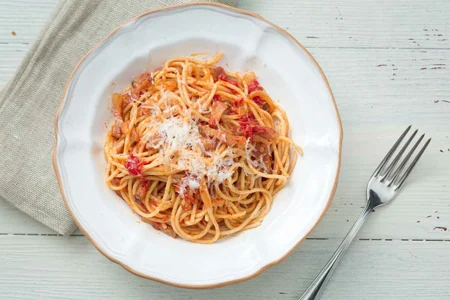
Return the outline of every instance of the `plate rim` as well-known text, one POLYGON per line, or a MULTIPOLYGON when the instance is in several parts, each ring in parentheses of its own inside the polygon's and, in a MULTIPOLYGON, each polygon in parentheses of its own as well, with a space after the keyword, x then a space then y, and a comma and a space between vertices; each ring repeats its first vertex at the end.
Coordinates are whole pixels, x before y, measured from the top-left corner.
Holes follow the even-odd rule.
POLYGON ((293 252, 311 233, 321 221, 328 210, 335 195, 338 184, 342 158, 343 129, 341 119, 333 93, 325 74, 319 64, 309 51, 293 36, 283 28, 267 20, 258 14, 253 12, 219 3, 207 2, 191 2, 167 6, 155 9, 151 9, 139 14, 118 26, 113 30, 104 38, 95 44, 76 64, 69 76, 63 89, 62 96, 56 111, 54 121, 54 127, 55 141, 52 156, 52 161, 53 167, 57 180, 59 189, 65 205, 70 214, 78 227, 89 241, 100 253, 112 262, 121 266, 129 272, 137 276, 173 286, 182 288, 197 289, 206 289, 222 287, 246 281, 255 277, 261 274, 268 269, 280 263, 288 258, 293 252), (330 192, 327 202, 323 211, 315 223, 305 236, 301 239, 282 257, 267 264, 251 274, 247 276, 219 283, 199 285, 186 284, 182 284, 165 280, 145 274, 134 269, 123 262, 111 256, 96 243, 85 228, 83 228, 74 213, 71 209, 64 191, 59 167, 57 161, 57 155, 59 146, 58 133, 59 130, 58 125, 60 114, 65 101, 67 90, 73 78, 79 67, 90 54, 122 28, 149 14, 178 8, 204 6, 216 7, 256 18, 272 27, 292 41, 303 50, 318 70, 325 83, 334 106, 338 124, 339 139, 337 167, 333 186, 330 192))

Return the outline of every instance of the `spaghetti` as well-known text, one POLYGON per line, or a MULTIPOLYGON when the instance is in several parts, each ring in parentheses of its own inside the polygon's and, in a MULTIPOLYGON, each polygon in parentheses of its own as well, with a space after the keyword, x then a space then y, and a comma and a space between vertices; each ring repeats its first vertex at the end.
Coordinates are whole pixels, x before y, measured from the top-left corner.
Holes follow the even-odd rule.
POLYGON ((285 111, 269 97, 252 72, 244 74, 229 72, 216 65, 222 57, 221 52, 209 61, 200 61, 193 56, 172 59, 165 62, 164 66, 151 73, 142 73, 123 92, 112 94, 114 122, 107 135, 104 152, 107 163, 106 182, 144 221, 168 235, 199 243, 212 243, 227 236, 258 226, 270 210, 274 195, 283 188, 294 168, 298 153, 302 154, 302 149, 289 138, 290 128, 285 111))

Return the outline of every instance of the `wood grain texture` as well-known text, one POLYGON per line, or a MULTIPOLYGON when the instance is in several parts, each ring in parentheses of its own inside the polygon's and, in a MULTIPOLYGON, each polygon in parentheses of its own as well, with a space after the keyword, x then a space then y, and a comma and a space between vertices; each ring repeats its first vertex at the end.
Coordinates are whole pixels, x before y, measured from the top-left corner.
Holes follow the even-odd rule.
POLYGON ((368 0, 364 1, 354 0, 324 0, 320 1, 310 0, 295 1, 291 0, 280 0, 275 3, 271 0, 242 0, 241 7, 258 13, 292 33, 307 47, 346 48, 409 48, 413 49, 428 48, 450 48, 450 20, 447 15, 450 10, 450 2, 445 0, 434 1, 402 0, 390 1, 368 0))
MULTIPOLYGON (((233 297, 244 299, 297 299, 323 266, 358 216, 364 201, 365 184, 370 174, 403 129, 410 123, 434 139, 400 196, 387 207, 378 209, 370 217, 334 275, 324 295, 325 299, 450 299, 450 264, 450 231, 443 231, 436 227, 450 227, 450 48, 450 2, 446 0, 427 1, 423 0, 368 1, 348 0, 241 0, 240 7, 258 13, 289 31, 312 52, 326 73, 335 95, 344 125, 344 148, 340 182, 334 201, 324 219, 306 241, 286 261, 248 282, 211 291, 193 291, 170 287, 133 276, 98 253, 83 236, 61 237, 0 199, 0 299, 150 299, 229 299, 233 297)), ((0 90, 11 77, 49 17, 58 0, 2 0, 0 4, 0 90)))
MULTIPOLYGON (((321 47, 334 48, 338 47, 357 48, 409 48, 413 49, 432 48, 450 49, 450 22, 448 15, 450 8, 450 2, 446 0, 436 0, 432 2, 403 0, 387 1, 369 0, 365 1, 351 0, 324 0, 320 1, 308 0, 297 1, 289 0, 279 0, 275 2, 271 0, 241 0, 240 8, 246 9, 257 13, 291 32, 303 43, 309 47, 321 47)), ((31 43, 44 24, 58 0, 5 0, 0 3, 0 43, 31 43), (11 31, 16 31, 16 36, 11 36, 11 31)))
MULTIPOLYGON (((236 297, 243 299, 297 299, 317 273, 338 244, 337 240, 318 241, 309 239, 284 262, 252 280, 232 286, 212 290, 199 291, 176 288, 157 283, 133 276, 119 266, 110 262, 95 250, 84 237, 70 237, 0 236, 0 293, 5 299, 73 299, 230 299, 236 297)), ((446 255, 450 249, 450 242, 400 242, 357 241, 352 246, 333 277, 323 299, 448 299, 450 292, 449 270, 450 256, 446 255)))

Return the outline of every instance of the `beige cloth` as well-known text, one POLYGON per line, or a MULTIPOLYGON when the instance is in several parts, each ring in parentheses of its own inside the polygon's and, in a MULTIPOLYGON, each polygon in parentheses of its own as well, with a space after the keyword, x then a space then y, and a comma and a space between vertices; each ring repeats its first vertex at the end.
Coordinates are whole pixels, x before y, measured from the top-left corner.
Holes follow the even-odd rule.
MULTIPOLYGON (((69 234, 76 230, 76 225, 66 209, 59 190, 52 165, 52 151, 54 143, 54 116, 61 97, 64 86, 69 75, 82 56, 116 27, 138 14, 148 10, 189 1, 170 0, 66 0, 60 2, 38 39, 12 79, 0 95, 0 196, 27 214, 61 234, 69 234)), ((214 1, 236 6, 237 0, 214 1)))

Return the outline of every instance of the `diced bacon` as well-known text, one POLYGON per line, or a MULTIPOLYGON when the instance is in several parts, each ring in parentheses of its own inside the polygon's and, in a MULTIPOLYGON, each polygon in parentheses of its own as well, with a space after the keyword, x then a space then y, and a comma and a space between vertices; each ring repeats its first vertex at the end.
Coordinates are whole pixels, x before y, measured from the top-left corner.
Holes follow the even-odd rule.
POLYGON ((114 93, 112 96, 113 110, 113 112, 115 119, 112 130, 112 137, 119 139, 122 133, 121 128, 123 122, 122 115, 122 108, 123 98, 122 94, 118 93, 114 93))
POLYGON ((227 76, 226 75, 225 70, 221 67, 216 67, 211 69, 211 74, 213 78, 214 82, 216 82, 218 81, 220 76, 223 75, 227 76))
POLYGON ((119 139, 121 137, 122 133, 121 129, 123 122, 121 119, 116 119, 113 125, 112 130, 112 136, 117 139, 119 139))
POLYGON ((139 135, 138 135, 135 127, 132 127, 131 132, 129 129, 129 121, 125 121, 120 125, 120 129, 122 133, 126 135, 129 134, 130 134, 130 144, 134 144, 135 142, 139 142, 139 135))
POLYGON ((148 181, 144 179, 142 181, 137 189, 135 196, 135 200, 139 201, 143 201, 149 189, 150 184, 149 181, 148 181))
POLYGON ((142 91, 136 88, 132 88, 130 92, 131 98, 134 100, 138 100, 140 97, 142 92, 140 92, 142 91))
POLYGON ((229 146, 244 146, 246 143, 246 138, 242 136, 236 136, 229 133, 225 131, 213 129, 208 126, 204 126, 202 124, 199 128, 202 135, 211 138, 215 137, 216 138, 220 141, 228 145, 229 146))
POLYGON ((146 107, 139 106, 137 113, 137 116, 140 117, 144 116, 145 115, 150 115, 150 109, 146 107))
POLYGON ((129 125, 129 121, 125 121, 124 123, 123 121, 120 127, 121 131, 124 134, 128 134, 129 132, 129 128, 128 130, 129 125))
POLYGON ((152 85, 152 81, 151 76, 147 71, 139 76, 132 80, 132 87, 133 87, 130 92, 132 98, 135 99, 139 99, 143 92, 147 89, 152 85))
POLYGON ((202 137, 202 143, 206 151, 211 151, 215 149, 216 147, 216 145, 214 141, 210 138, 208 138, 202 137))
POLYGON ((279 136, 278 132, 273 129, 269 127, 261 126, 256 126, 252 128, 253 135, 251 140, 261 142, 267 143, 271 143, 275 141, 279 138, 279 136))
POLYGON ((209 126, 213 128, 217 128, 218 123, 219 123, 222 116, 225 111, 228 107, 224 102, 223 102, 218 101, 214 102, 212 106, 212 111, 209 120, 209 126))
POLYGON ((272 156, 268 154, 267 154, 263 156, 263 161, 266 167, 269 171, 272 171, 272 156))
POLYGON ((131 98, 129 94, 123 94, 122 97, 122 110, 126 108, 131 102, 131 98))
POLYGON ((113 113, 116 118, 118 118, 122 119, 122 108, 123 98, 122 94, 118 93, 114 93, 112 96, 113 109, 113 113))
POLYGON ((146 72, 133 79, 132 82, 132 84, 133 88, 137 88, 141 90, 146 89, 152 85, 151 77, 150 73, 146 72))

